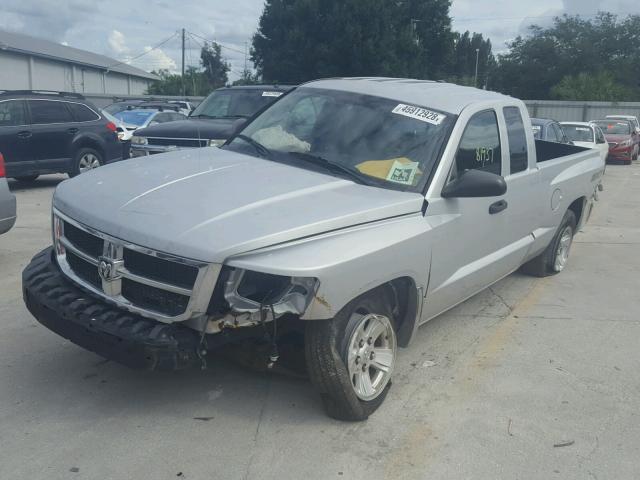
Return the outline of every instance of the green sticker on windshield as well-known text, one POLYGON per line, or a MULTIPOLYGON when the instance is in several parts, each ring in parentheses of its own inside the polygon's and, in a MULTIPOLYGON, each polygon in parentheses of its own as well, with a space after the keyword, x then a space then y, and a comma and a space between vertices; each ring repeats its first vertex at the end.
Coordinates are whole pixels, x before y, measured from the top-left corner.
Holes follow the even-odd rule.
POLYGON ((390 169, 386 180, 396 183, 407 185, 413 185, 413 182, 418 169, 419 163, 415 162, 406 163, 402 163, 398 161, 395 161, 390 169))

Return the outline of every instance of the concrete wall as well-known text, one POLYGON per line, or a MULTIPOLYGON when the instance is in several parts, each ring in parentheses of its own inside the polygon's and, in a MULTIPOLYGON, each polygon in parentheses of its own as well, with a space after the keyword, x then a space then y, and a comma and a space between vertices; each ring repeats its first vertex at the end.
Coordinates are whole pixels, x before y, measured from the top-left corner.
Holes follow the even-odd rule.
POLYGON ((560 121, 586 121, 600 119, 608 115, 634 115, 640 117, 640 102, 580 102, 558 101, 525 101, 531 116, 539 118, 550 118, 560 121))
POLYGON ((0 89, 40 89, 86 93, 121 95, 142 95, 146 91, 151 80, 130 76, 116 72, 106 73, 101 69, 76 65, 70 63, 10 52, 0 50, 0 89))

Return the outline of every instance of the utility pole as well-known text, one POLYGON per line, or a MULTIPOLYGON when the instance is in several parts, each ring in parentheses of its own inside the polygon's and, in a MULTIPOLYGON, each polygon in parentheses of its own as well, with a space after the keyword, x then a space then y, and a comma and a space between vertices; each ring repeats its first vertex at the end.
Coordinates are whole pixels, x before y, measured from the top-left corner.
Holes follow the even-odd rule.
POLYGON ((248 45, 247 41, 245 41, 245 45, 244 60, 244 69, 243 73, 246 73, 247 71, 248 53, 248 45))
POLYGON ((182 95, 184 97, 186 96, 185 81, 185 28, 182 28, 182 56, 181 73, 182 95))
POLYGON ((476 49, 476 61, 475 68, 474 85, 477 89, 478 71, 479 58, 479 54, 480 48, 476 49))

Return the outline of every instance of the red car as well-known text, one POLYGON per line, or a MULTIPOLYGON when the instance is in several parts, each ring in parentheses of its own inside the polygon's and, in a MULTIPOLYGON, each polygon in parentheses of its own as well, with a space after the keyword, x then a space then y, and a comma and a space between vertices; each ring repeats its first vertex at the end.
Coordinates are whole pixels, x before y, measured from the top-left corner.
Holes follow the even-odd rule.
POLYGON ((630 165, 633 160, 637 160, 639 152, 638 141, 638 135, 633 124, 628 120, 609 119, 607 120, 598 120, 594 122, 601 128, 609 145, 609 161, 621 161, 630 165))

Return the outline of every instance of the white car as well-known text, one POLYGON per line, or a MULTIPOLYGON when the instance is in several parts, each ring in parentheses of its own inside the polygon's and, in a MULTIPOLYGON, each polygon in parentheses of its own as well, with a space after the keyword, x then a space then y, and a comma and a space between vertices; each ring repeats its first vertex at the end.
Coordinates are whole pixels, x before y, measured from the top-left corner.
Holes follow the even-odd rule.
POLYGON ((124 123, 121 119, 114 116, 107 111, 102 108, 101 112, 103 116, 116 125, 118 138, 121 142, 125 142, 130 141, 132 136, 134 132, 138 127, 137 126, 124 123))
POLYGON ((605 163, 609 154, 609 145, 604 134, 599 126, 590 122, 562 122, 561 124, 566 135, 576 146, 598 150, 602 159, 605 163))
POLYGON ((628 115, 609 115, 605 117, 606 119, 621 120, 627 120, 631 122, 634 126, 636 130, 637 133, 640 133, 640 123, 637 117, 636 116, 628 115))
POLYGON ((170 101, 167 103, 176 104, 179 108, 180 113, 184 114, 184 115, 188 116, 193 109, 194 108, 189 101, 177 101, 173 100, 175 101, 170 101))

